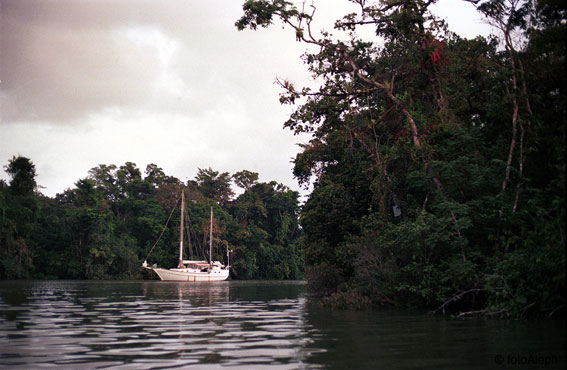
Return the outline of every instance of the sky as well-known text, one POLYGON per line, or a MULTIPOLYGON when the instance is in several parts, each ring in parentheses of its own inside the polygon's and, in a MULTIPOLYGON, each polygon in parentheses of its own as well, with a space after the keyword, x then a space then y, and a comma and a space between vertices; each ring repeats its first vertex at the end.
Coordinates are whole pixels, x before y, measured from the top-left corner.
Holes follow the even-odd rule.
MULTIPOLYGON (((234 173, 244 169, 260 173, 260 181, 277 181, 294 190, 301 190, 292 173, 292 160, 301 148, 296 144, 308 141, 308 136, 295 136, 283 127, 293 108, 279 104, 280 88, 274 84, 276 77, 288 79, 297 85, 314 84, 300 58, 307 46, 295 41, 293 31, 277 26, 266 29, 238 31, 233 23, 242 15, 242 0, 0 0, 0 162, 2 169, 15 154, 30 158, 36 167, 36 180, 42 193, 51 197, 73 187, 75 182, 88 176, 88 170, 101 164, 121 165, 128 161, 136 163, 143 172, 149 163, 157 164, 166 174, 184 181, 194 179, 199 168, 211 168, 216 171, 234 173)), ((472 6, 459 0, 439 0, 433 12, 447 21, 450 30, 469 38, 490 33, 472 6)), ((350 9, 347 0, 314 0, 317 10, 314 28, 332 31, 333 21, 350 9)), ((5 172, 0 170, 0 179, 10 180, 5 172)))

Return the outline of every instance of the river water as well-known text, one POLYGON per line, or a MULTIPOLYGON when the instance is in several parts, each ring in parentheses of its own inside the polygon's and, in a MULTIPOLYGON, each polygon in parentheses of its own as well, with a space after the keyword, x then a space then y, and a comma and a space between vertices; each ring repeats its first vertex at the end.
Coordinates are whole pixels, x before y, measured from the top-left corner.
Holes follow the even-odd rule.
POLYGON ((335 311, 323 308, 307 296, 302 282, 269 282, 167 283, 155 281, 104 282, 84 281, 2 281, 0 285, 0 368, 23 368, 55 367, 62 369, 114 368, 119 369, 180 368, 295 369, 561 369, 565 368, 565 321, 458 320, 433 316, 420 312, 382 310, 362 312, 335 311))

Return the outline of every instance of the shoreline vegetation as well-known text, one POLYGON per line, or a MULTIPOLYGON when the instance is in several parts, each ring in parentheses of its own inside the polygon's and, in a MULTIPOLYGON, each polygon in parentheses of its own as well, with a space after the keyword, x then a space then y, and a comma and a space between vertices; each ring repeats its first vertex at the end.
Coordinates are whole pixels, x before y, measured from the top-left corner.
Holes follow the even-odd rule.
POLYGON ((1 220, 0 279, 128 279, 155 278, 141 267, 153 247, 148 263, 167 268, 178 265, 180 213, 172 211, 179 208, 180 193, 184 190, 187 201, 186 233, 184 254, 191 259, 208 259, 209 218, 211 206, 215 214, 212 231, 214 246, 213 259, 226 262, 226 247, 232 249, 231 261, 231 274, 233 279, 298 279, 303 277, 303 259, 298 242, 302 232, 298 226, 299 194, 276 182, 259 183, 257 173, 244 170, 233 175, 200 168, 195 179, 186 183, 164 173, 161 168, 153 164, 147 165, 144 176, 134 163, 128 162, 122 166, 101 165, 90 170, 87 178, 77 181, 74 187, 50 199, 36 191, 35 167, 29 158, 14 156, 5 169, 12 177, 10 184, 0 183, 0 204, 1 220), (230 182, 234 182, 245 191, 235 199, 230 182))
POLYGON ((404 306, 425 308, 441 314, 476 315, 499 317, 565 317, 565 138, 566 116, 565 40, 567 23, 566 1, 549 0, 467 0, 494 29, 494 37, 465 39, 451 32, 429 9, 436 0, 386 1, 350 0, 353 11, 336 20, 332 32, 315 29, 319 4, 307 1, 297 6, 285 0, 245 0, 242 17, 235 23, 238 30, 283 27, 307 48, 302 60, 319 88, 306 88, 279 77, 276 81, 282 89, 279 101, 294 108, 284 128, 312 136, 295 159, 294 174, 301 184, 313 184, 313 191, 302 209, 300 223, 304 233, 305 274, 312 292, 318 293, 332 307, 404 306))
MULTIPOLYGON (((468 0, 496 30, 491 38, 464 39, 450 32, 428 9, 436 1, 349 1, 360 7, 335 23, 335 35, 311 28, 318 14, 316 6, 306 1, 301 9, 284 0, 248 0, 243 3, 243 16, 234 24, 239 31, 282 26, 307 49, 302 58, 319 88, 301 88, 282 78, 275 79, 281 88, 280 102, 294 109, 283 128, 312 137, 295 157, 293 173, 301 185, 313 186, 307 202, 300 206, 297 193, 276 182, 258 183, 258 174, 244 170, 233 175, 200 168, 195 180, 183 183, 150 163, 143 174, 133 163, 98 166, 66 192, 50 199, 38 192, 32 160, 14 156, 5 169, 13 180, 0 183, 0 278, 141 278, 140 267, 184 188, 188 204, 195 258, 201 258, 205 240, 208 209, 215 207, 214 237, 220 259, 227 245, 235 250, 231 257, 233 279, 306 279, 309 290, 329 307, 343 309, 366 309, 372 307, 413 307, 444 315, 522 318, 565 318, 565 143, 566 111, 565 45, 567 14, 565 0, 468 0), (358 36, 361 28, 374 30, 376 38, 358 36), (244 191, 236 199, 230 186, 231 180, 244 191)), ((168 229, 149 262, 168 267, 176 263, 176 230, 168 229)))

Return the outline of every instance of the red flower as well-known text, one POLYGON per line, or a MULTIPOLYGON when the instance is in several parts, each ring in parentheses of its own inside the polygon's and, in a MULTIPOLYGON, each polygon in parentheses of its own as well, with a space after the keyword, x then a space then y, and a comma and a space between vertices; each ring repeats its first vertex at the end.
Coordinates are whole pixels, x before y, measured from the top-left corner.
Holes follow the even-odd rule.
POLYGON ((440 67, 444 66, 448 61, 445 52, 445 43, 441 41, 433 39, 427 39, 423 42, 422 48, 424 55, 420 63, 422 67, 427 69, 435 67, 435 66, 440 67))

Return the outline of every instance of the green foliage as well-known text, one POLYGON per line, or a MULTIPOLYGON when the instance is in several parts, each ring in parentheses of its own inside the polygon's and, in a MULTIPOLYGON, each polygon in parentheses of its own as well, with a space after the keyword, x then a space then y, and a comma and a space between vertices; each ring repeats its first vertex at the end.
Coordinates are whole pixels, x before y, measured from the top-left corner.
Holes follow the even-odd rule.
POLYGON ((14 156, 4 170, 12 177, 9 186, 0 181, 0 279, 29 278, 34 268, 33 263, 33 243, 31 239, 38 211, 38 201, 34 192, 37 186, 35 180, 35 166, 28 157, 14 156))
POLYGON ((218 202, 225 203, 229 201, 234 194, 230 187, 230 182, 231 176, 228 172, 220 173, 209 168, 207 169, 199 169, 196 178, 199 191, 207 198, 217 200, 218 202))
POLYGON ((317 9, 306 19, 291 3, 273 1, 245 1, 243 17, 237 22, 238 29, 266 27, 278 20, 290 27, 298 40, 318 47, 303 57, 308 69, 321 84, 318 90, 296 88, 291 81, 277 80, 283 89, 280 101, 295 108, 285 126, 293 131, 312 135, 295 159, 294 174, 301 184, 313 183, 313 191, 302 210, 301 223, 304 233, 301 240, 305 253, 306 275, 310 289, 332 307, 361 309, 369 306, 389 304, 431 308, 442 313, 524 315, 564 315, 565 311, 565 203, 565 33, 567 11, 564 2, 542 0, 520 2, 470 0, 485 17, 503 33, 499 38, 466 40, 450 33, 428 10, 433 1, 353 1, 360 6, 358 12, 346 15, 335 23, 336 32, 347 31, 348 41, 325 32, 318 34, 310 27, 317 9), (378 40, 368 40, 358 36, 359 26, 374 26, 378 40), (523 33, 525 47, 519 51, 511 33, 523 33))
POLYGON ((234 238, 232 244, 237 246, 234 256, 234 275, 248 279, 300 279, 303 274, 303 263, 302 250, 298 246, 297 242, 301 235, 298 225, 298 215, 299 211, 298 198, 299 194, 276 182, 269 183, 257 183, 235 200, 229 210, 238 225, 235 232, 231 234, 234 238))
POLYGON ((243 6, 244 16, 235 24, 240 31, 247 27, 255 29, 259 26, 266 27, 272 24, 274 14, 286 18, 292 17, 300 15, 292 6, 292 3, 284 0, 246 0, 243 6))
POLYGON ((209 169, 199 170, 196 180, 184 184, 175 178, 168 176, 155 164, 147 165, 144 177, 134 162, 128 162, 121 166, 101 165, 90 170, 88 178, 77 181, 74 188, 68 190, 52 199, 33 192, 36 187, 34 165, 28 158, 14 157, 5 168, 13 178, 10 184, 0 183, 0 279, 30 278, 47 279, 135 279, 143 277, 141 264, 152 250, 149 261, 165 267, 177 266, 180 214, 174 210, 178 207, 181 192, 185 191, 188 213, 186 221, 189 226, 192 249, 187 249, 185 257, 199 260, 208 259, 208 248, 210 207, 214 207, 213 236, 214 241, 213 259, 227 262, 226 252, 227 246, 234 251, 231 257, 233 279, 300 279, 303 274, 303 256, 298 241, 301 235, 298 225, 298 194, 277 183, 257 183, 258 174, 244 170, 232 176, 209 169), (232 201, 231 178, 246 191, 237 199, 232 201), (170 214, 172 218, 164 230, 170 214))
POLYGON ((236 185, 245 190, 249 190, 253 184, 254 185, 258 180, 259 174, 257 173, 245 170, 242 170, 232 175, 232 178, 236 184, 236 185))
POLYGON ((35 181, 35 166, 28 158, 20 156, 14 156, 5 167, 5 171, 12 177, 10 184, 10 191, 16 195, 29 195, 33 193, 37 185, 35 181))

